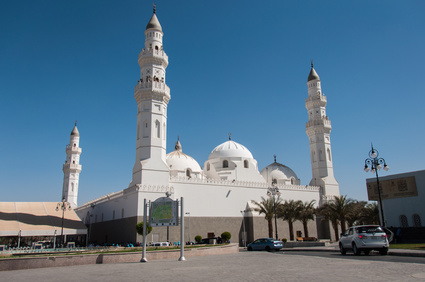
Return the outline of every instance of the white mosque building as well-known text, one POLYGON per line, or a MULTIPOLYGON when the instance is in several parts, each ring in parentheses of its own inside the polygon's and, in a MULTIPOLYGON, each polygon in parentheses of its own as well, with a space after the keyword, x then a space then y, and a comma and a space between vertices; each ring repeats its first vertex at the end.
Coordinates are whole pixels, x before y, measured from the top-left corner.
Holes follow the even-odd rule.
MULTIPOLYGON (((137 104, 137 126, 136 155, 131 183, 126 189, 100 197, 75 208, 76 212, 89 227, 89 241, 100 243, 125 242, 142 242, 142 237, 136 233, 135 225, 143 220, 143 208, 145 199, 153 201, 166 195, 175 200, 184 197, 185 223, 185 241, 193 241, 196 234, 206 238, 208 233, 214 233, 217 237, 226 230, 232 234, 232 242, 241 242, 244 237, 249 242, 258 237, 268 237, 267 223, 263 216, 251 211, 252 200, 260 201, 262 197, 267 197, 268 188, 273 186, 278 188, 284 200, 316 201, 316 205, 321 205, 328 199, 339 195, 339 186, 333 174, 330 134, 331 124, 326 114, 327 99, 322 92, 320 79, 312 64, 307 83, 308 93, 306 104, 308 115, 306 130, 310 145, 312 172, 312 179, 309 185, 300 185, 300 180, 292 169, 275 161, 260 171, 254 157, 247 148, 230 138, 212 150, 202 169, 197 161, 183 152, 183 145, 177 140, 174 151, 166 154, 167 132, 167 110, 171 95, 165 77, 168 60, 163 43, 163 30, 154 11, 145 31, 145 45, 138 57, 141 73, 134 94, 137 104)), ((67 149, 67 161, 64 166, 64 182, 63 197, 73 205, 77 207, 78 183, 78 175, 81 170, 79 159, 81 152, 79 145, 79 133, 75 125, 71 135, 70 145, 67 149)), ((148 235, 148 241, 180 241, 180 227, 154 227, 152 233, 148 235)), ((309 235, 320 238, 332 238, 328 223, 317 220, 310 222, 309 235)), ((279 238, 289 238, 288 224, 279 220, 278 227, 279 238)), ((302 224, 296 221, 294 230, 302 230, 302 224)))

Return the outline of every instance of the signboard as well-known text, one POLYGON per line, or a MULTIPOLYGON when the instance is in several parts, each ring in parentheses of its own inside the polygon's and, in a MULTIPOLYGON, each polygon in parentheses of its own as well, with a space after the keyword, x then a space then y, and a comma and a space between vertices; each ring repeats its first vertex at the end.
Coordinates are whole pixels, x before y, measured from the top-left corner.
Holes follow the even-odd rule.
MULTIPOLYGON (((387 180, 381 180, 380 183, 381 193, 381 197, 383 200, 388 199, 400 198, 409 197, 413 197, 418 195, 415 178, 414 176, 408 176, 410 177, 405 177, 387 180)), ((378 192, 378 187, 376 181, 370 181, 372 182, 367 182, 367 186, 368 196, 369 201, 379 201, 378 192)))
POLYGON ((150 203, 149 222, 150 226, 154 227, 161 226, 178 226, 178 201, 174 201, 167 197, 162 197, 150 203))

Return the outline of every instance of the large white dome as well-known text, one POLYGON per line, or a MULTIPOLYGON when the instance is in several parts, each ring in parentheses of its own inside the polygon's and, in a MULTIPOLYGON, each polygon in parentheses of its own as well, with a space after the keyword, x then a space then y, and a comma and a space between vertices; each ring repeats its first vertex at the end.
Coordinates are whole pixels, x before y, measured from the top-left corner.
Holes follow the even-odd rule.
POLYGON ((234 158, 232 157, 241 158, 253 159, 253 157, 251 153, 247 148, 240 144, 231 140, 229 140, 217 146, 210 154, 208 158, 209 160, 211 159, 222 158, 234 158))
POLYGON ((267 182, 271 182, 276 181, 279 183, 285 182, 288 184, 295 184, 299 185, 300 180, 292 169, 286 166, 275 161, 275 162, 269 165, 260 172, 260 173, 264 178, 267 182))
POLYGON ((175 151, 172 152, 166 155, 166 162, 170 169, 170 171, 174 171, 185 172, 189 170, 194 173, 199 173, 202 171, 200 166, 197 161, 190 156, 182 152, 181 145, 179 141, 178 140, 175 147, 175 151))

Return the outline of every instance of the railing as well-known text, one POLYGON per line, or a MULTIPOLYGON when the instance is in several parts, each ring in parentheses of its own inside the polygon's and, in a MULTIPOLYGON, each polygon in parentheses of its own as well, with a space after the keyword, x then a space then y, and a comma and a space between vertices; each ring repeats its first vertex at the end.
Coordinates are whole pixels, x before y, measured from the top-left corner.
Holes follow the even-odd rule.
POLYGON ((317 125, 329 127, 331 126, 331 122, 328 118, 327 116, 321 119, 313 120, 308 121, 306 124, 306 128, 310 127, 311 126, 317 125))
POLYGON ((142 49, 142 50, 139 54, 139 59, 143 57, 152 57, 150 56, 156 57, 160 57, 165 59, 168 63, 168 57, 164 51, 162 50, 156 50, 152 49, 148 50, 142 49))
POLYGON ((137 85, 136 86, 136 91, 140 89, 141 90, 156 90, 160 92, 164 92, 169 95, 170 93, 170 89, 165 83, 156 81, 152 82, 153 81, 143 82, 139 81, 137 85))
MULTIPOLYGON (((191 178, 189 179, 185 177, 173 177, 170 179, 170 183, 174 182, 181 183, 193 183, 209 185, 213 185, 234 186, 251 188, 262 188, 266 189, 270 187, 269 183, 245 181, 233 181, 217 179, 201 179, 191 178)), ((320 187, 316 186, 300 185, 292 185, 278 184, 275 186, 281 190, 298 190, 319 191, 320 187)))

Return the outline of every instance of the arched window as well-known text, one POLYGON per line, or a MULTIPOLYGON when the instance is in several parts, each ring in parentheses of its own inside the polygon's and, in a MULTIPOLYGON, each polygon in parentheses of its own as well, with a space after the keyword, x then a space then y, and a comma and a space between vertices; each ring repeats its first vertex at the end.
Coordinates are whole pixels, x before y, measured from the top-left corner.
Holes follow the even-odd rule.
POLYGON ((155 46, 155 50, 158 51, 158 46, 155 46))
POLYGON ((146 119, 143 123, 143 137, 145 138, 149 137, 148 121, 146 119))
POLYGON ((272 184, 275 184, 273 185, 277 184, 277 179, 273 178, 272 180, 272 184))
POLYGON ((74 192, 74 183, 71 183, 71 192, 74 192))
POLYGON ((223 162, 223 168, 228 168, 228 162, 229 161, 225 160, 223 162))
POLYGON ((292 176, 291 180, 291 184, 294 185, 295 184, 295 180, 292 176))
POLYGON ((186 171, 186 176, 189 178, 191 178, 191 172, 188 168, 186 171))
POLYGON ((102 211, 101 218, 101 222, 105 221, 104 220, 104 213, 102 211))
POLYGON ((413 214, 412 219, 413 219, 413 223, 414 227, 422 227, 421 223, 421 219, 419 215, 417 214, 413 214))
POLYGON ((210 169, 210 163, 207 163, 207 171, 211 170, 210 169))
POLYGON ((113 210, 112 216, 112 220, 116 219, 115 218, 115 210, 113 210))
POLYGON ((404 215, 400 215, 399 220, 400 218, 400 223, 401 227, 408 227, 408 220, 406 216, 404 215))
POLYGON ((90 214, 87 210, 86 219, 86 224, 89 224, 90 222, 90 214))
POLYGON ((319 161, 323 161, 323 153, 322 149, 320 149, 319 154, 319 161))
POLYGON ((155 122, 156 134, 157 138, 160 138, 160 133, 161 129, 160 127, 160 123, 157 119, 155 122))
POLYGON ((249 168, 249 164, 248 160, 244 160, 244 168, 249 168))
POLYGON ((163 126, 163 140, 166 140, 166 124, 164 121, 163 126))
POLYGON ((328 159, 330 161, 332 161, 331 154, 331 152, 329 148, 327 149, 328 159))
POLYGON ((316 155, 314 150, 312 153, 312 158, 313 162, 316 162, 316 155))

